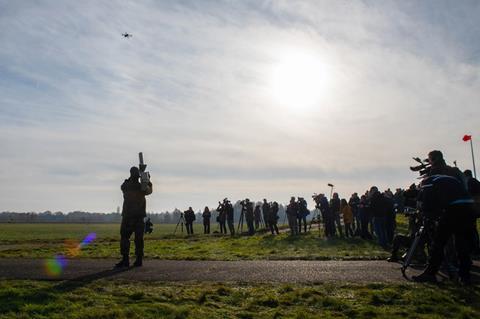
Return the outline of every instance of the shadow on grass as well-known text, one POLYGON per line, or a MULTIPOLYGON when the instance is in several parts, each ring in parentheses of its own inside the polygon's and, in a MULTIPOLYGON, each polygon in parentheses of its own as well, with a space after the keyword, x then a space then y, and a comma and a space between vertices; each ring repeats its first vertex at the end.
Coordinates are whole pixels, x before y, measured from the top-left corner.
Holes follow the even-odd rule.
POLYGON ((62 294, 73 291, 88 285, 95 281, 108 278, 129 270, 129 268, 123 269, 112 269, 106 270, 92 274, 82 276, 61 282, 47 288, 21 289, 7 289, 0 291, 0 313, 18 312, 26 305, 43 305, 47 308, 48 305, 53 303, 62 298, 62 294))

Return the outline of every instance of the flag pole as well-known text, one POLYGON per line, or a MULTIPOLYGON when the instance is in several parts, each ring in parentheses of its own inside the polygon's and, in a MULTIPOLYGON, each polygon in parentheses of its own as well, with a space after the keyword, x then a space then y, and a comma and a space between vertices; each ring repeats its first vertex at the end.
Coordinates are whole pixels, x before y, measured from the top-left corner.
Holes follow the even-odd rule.
POLYGON ((474 175, 475 179, 477 177, 476 172, 475 160, 474 156, 473 145, 473 141, 472 143, 473 138, 471 138, 470 141, 471 151, 472 159, 473 167, 474 175))

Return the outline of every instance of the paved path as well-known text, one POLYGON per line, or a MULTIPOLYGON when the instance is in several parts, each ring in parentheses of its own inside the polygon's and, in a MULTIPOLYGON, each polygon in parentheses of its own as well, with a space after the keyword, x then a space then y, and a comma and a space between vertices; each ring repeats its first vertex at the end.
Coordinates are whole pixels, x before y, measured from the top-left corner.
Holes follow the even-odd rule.
MULTIPOLYGON (((107 259, 75 259, 69 260, 62 273, 56 277, 47 274, 44 260, 38 259, 0 259, 0 278, 5 279, 63 280, 94 280, 104 278, 112 278, 126 280, 153 281, 169 281, 178 282, 187 281, 236 282, 257 283, 266 282, 299 283, 318 283, 322 282, 353 283, 380 282, 388 283, 393 282, 406 282, 405 278, 401 277, 400 264, 383 261, 181 261, 159 260, 146 260, 142 268, 132 268, 122 271, 111 270, 117 260, 107 259)), ((414 270, 409 270, 410 275, 419 272, 414 270)))

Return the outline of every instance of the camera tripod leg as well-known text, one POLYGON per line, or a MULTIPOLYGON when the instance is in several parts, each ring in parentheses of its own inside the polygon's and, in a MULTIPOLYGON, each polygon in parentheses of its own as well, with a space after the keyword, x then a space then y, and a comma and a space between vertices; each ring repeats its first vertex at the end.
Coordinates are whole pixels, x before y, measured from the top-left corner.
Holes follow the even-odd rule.
POLYGON ((402 264, 401 271, 402 271, 402 275, 407 279, 409 278, 406 276, 406 269, 410 266, 411 262, 411 261, 416 250, 424 233, 424 229, 423 226, 422 226, 416 235, 413 242, 412 243, 402 264))

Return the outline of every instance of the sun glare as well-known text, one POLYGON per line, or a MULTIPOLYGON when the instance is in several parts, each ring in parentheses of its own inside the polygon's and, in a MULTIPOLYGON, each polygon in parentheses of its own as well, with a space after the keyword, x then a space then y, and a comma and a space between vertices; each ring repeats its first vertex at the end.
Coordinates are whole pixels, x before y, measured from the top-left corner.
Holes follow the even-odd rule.
POLYGON ((285 53, 274 67, 272 82, 272 93, 277 103, 289 108, 297 109, 316 106, 319 102, 325 87, 325 69, 322 64, 320 57, 304 52, 297 51, 285 53))

